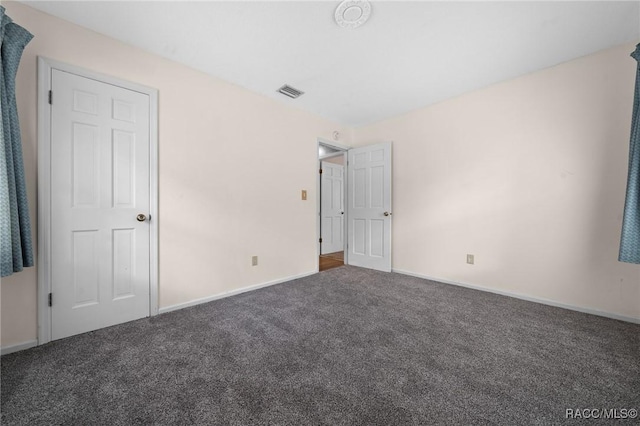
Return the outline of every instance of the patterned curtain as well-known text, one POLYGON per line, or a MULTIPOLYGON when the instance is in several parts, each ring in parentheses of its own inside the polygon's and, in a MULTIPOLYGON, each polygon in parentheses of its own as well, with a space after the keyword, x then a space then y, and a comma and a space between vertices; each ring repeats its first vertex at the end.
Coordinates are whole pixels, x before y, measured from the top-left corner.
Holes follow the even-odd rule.
POLYGON ((33 37, 28 31, 13 22, 5 13, 5 8, 0 6, 0 128, 0 272, 2 277, 10 275, 34 264, 32 249, 31 230, 27 199, 21 141, 15 93, 15 79, 21 56, 25 47, 33 37))
POLYGON ((632 120, 628 174, 628 178, 625 204, 619 257, 619 261, 640 264, 640 44, 638 44, 635 51, 630 55, 638 62, 632 120))

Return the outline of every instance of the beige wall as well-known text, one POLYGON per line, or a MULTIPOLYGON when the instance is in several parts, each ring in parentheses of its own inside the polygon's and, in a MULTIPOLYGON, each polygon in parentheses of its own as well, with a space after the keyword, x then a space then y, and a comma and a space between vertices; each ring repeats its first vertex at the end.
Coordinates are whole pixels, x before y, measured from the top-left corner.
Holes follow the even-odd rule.
MULTIPOLYGON (((350 130, 308 113, 288 107, 262 96, 42 13, 19 3, 3 2, 9 16, 36 36, 25 50, 17 78, 17 89, 30 205, 35 237, 36 209, 36 59, 39 55, 156 88, 159 92, 160 306, 165 307, 251 285, 311 272, 316 269, 316 210, 317 136, 330 139, 334 130, 349 136, 350 130), (309 190, 308 201, 300 201, 300 189, 309 190), (259 266, 251 267, 251 255, 259 255, 259 266)), ((3 347, 36 339, 36 269, 31 268, 1 281, 1 343, 3 347)))
MULTIPOLYGON (((160 221, 160 307, 165 307, 264 282, 310 272, 316 269, 316 202, 299 200, 300 189, 309 190, 309 200, 316 200, 317 136, 329 139, 334 130, 357 137, 357 145, 394 140, 394 269, 501 290, 640 319, 640 266, 618 263, 617 256, 626 173, 635 63, 628 55, 634 48, 631 44, 602 52, 373 125, 352 130, 283 105, 233 85, 86 30, 17 3, 3 2, 10 17, 36 35, 24 53, 18 75, 17 88, 32 221, 36 218, 36 55, 47 57, 159 89, 160 221), (475 266, 465 265, 466 252, 476 255, 475 266), (260 257, 259 267, 249 266, 252 254, 260 257)), ((2 347, 36 339, 36 268, 30 268, 1 282, 1 343, 2 347)))
POLYGON ((640 266, 617 262, 628 158, 630 125, 636 61, 629 57, 635 45, 627 44, 481 90, 389 120, 354 130, 356 145, 393 140, 393 203, 394 217, 393 240, 393 269, 504 291, 640 319, 640 266), (475 266, 466 265, 466 253, 475 254, 475 266))

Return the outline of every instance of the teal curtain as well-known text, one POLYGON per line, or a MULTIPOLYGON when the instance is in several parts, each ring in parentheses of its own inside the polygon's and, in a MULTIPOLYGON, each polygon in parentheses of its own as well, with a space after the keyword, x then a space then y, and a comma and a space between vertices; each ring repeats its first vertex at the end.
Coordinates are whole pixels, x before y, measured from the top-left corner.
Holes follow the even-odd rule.
POLYGON ((619 257, 619 261, 640 264, 640 44, 638 44, 635 51, 630 55, 638 62, 637 69, 634 101, 633 106, 628 173, 628 178, 623 222, 619 257))
POLYGON ((25 181, 22 147, 15 92, 15 79, 21 56, 25 47, 33 37, 28 31, 13 22, 5 13, 5 8, 0 5, 0 143, 0 272, 2 277, 10 275, 34 264, 31 236, 31 230, 25 181))

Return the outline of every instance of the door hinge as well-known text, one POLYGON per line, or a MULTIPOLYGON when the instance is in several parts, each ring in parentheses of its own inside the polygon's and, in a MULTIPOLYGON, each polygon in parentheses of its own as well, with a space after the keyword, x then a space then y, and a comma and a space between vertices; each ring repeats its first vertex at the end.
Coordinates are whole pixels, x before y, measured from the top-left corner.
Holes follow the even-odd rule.
POLYGON ((322 174, 323 172, 323 170, 321 169, 319 169, 319 174, 322 174))
POLYGON ((48 95, 48 103, 51 104, 52 104, 52 90, 49 90, 48 95))
POLYGON ((52 293, 49 293, 48 296, 48 306, 51 307, 52 305, 52 293))
POLYGON ((319 238, 319 243, 322 243, 322 238, 319 238))

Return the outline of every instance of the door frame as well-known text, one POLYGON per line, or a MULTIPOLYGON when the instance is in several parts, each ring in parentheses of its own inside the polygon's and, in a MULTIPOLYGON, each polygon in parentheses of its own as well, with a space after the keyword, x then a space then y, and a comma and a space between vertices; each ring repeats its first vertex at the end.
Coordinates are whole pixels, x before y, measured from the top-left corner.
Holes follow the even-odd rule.
POLYGON ((158 221, 158 90, 152 88, 40 56, 38 56, 37 115, 37 144, 38 223, 37 290, 38 346, 51 341, 51 308, 48 304, 48 295, 51 291, 51 111, 48 94, 51 89, 52 71, 55 69, 148 95, 150 103, 149 140, 149 164, 150 208, 149 212, 150 224, 150 269, 149 273, 150 287, 149 316, 158 315, 158 221))
MULTIPOLYGON (((348 177, 346 172, 347 168, 348 155, 348 151, 351 147, 334 141, 318 137, 316 143, 317 168, 316 173, 316 246, 317 250, 316 257, 316 272, 319 272, 319 258, 321 254, 321 244, 319 241, 321 237, 321 176, 318 171, 321 167, 322 158, 318 155, 320 144, 341 150, 344 157, 343 192, 345 211, 343 222, 344 263, 348 265, 348 245, 347 236, 348 216, 346 206, 348 199, 346 192, 348 185, 348 177)), ((323 158, 330 158, 339 154, 334 154, 323 158)))

